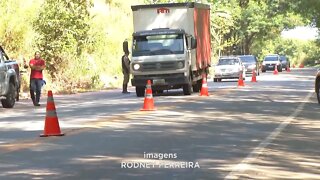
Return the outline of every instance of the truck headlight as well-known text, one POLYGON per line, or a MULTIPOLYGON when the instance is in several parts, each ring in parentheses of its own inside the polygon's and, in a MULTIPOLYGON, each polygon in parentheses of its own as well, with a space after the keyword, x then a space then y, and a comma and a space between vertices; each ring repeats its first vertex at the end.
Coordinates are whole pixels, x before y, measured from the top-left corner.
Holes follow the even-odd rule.
POLYGON ((134 70, 139 70, 140 69, 140 65, 138 64, 134 64, 133 67, 134 70))
POLYGON ((184 63, 182 62, 178 62, 177 64, 177 68, 180 69, 184 67, 184 63))

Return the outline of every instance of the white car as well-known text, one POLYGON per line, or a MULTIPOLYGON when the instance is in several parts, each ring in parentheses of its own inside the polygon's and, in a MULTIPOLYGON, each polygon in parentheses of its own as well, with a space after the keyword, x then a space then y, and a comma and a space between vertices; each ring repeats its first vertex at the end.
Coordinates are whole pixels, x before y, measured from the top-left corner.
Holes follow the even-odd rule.
POLYGON ((215 66, 214 73, 214 82, 219 82, 223 80, 221 79, 239 79, 240 75, 242 74, 243 79, 245 79, 245 67, 240 58, 238 57, 234 57, 230 56, 232 57, 223 57, 219 58, 218 64, 215 66))

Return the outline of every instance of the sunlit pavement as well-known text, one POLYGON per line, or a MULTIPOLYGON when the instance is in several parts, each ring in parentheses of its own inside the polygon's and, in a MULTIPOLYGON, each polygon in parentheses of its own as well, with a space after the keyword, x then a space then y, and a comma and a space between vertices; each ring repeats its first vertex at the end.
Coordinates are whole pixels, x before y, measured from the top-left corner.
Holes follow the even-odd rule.
MULTIPOLYGON (((320 123, 319 106, 316 102, 316 98, 313 92, 315 69, 292 69, 291 73, 284 72, 274 76, 271 72, 263 73, 257 77, 258 83, 250 83, 251 77, 246 76, 245 87, 237 87, 237 80, 228 80, 221 82, 212 82, 212 79, 208 79, 210 97, 199 97, 198 93, 184 97, 180 89, 153 96, 157 110, 152 112, 142 112, 143 98, 136 98, 135 93, 121 94, 119 90, 114 90, 71 95, 54 95, 60 126, 66 136, 43 138, 37 137, 42 133, 45 115, 45 97, 42 98, 42 106, 38 108, 33 107, 29 100, 21 100, 14 109, 0 109, 0 168, 0 179, 158 179, 292 179, 320 179, 320 163, 319 151, 320 123), (175 158, 147 158, 143 156, 147 153, 159 153, 176 154, 175 158), (120 167, 125 163, 135 163, 139 165, 150 165, 146 167, 120 167), (200 167, 186 168, 185 163, 198 163, 200 167)), ((135 90, 130 87, 131 93, 135 90)))

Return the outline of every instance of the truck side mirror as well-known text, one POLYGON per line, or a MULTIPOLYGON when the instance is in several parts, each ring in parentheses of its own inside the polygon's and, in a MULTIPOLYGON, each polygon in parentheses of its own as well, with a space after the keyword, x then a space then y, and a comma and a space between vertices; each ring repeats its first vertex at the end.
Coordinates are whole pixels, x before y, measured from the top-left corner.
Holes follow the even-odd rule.
POLYGON ((196 38, 193 38, 192 36, 191 41, 191 49, 193 49, 197 48, 197 42, 196 38))

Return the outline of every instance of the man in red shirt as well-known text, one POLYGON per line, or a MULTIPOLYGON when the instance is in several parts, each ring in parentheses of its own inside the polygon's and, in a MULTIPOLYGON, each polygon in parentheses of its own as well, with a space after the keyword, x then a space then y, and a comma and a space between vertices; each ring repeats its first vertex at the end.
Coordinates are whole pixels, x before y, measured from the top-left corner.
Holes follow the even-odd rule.
POLYGON ((31 59, 29 63, 30 69, 31 67, 30 82, 30 92, 31 98, 33 102, 34 106, 40 106, 39 101, 40 101, 41 89, 41 88, 43 84, 43 75, 42 71, 44 70, 45 66, 45 62, 44 60, 40 58, 40 52, 38 51, 34 53, 36 54, 35 55, 34 59, 31 59))

